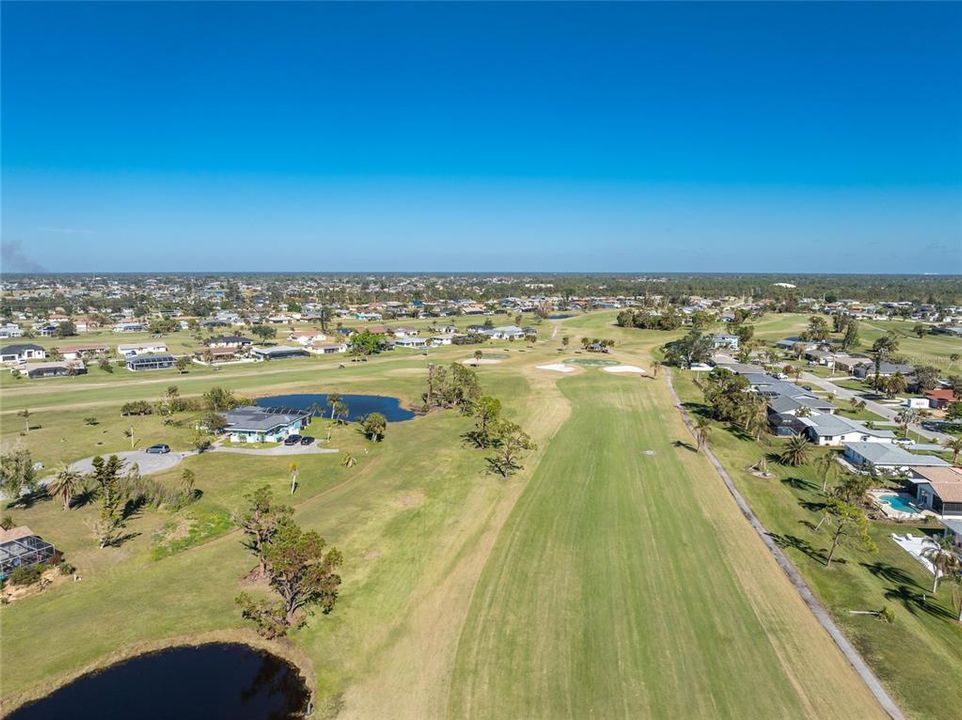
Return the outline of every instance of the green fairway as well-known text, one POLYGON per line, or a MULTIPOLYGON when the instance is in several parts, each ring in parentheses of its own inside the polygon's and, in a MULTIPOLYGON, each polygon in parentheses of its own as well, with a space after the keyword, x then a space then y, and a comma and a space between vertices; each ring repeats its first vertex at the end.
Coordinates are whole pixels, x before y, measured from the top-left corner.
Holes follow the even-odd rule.
POLYGON ((878 708, 741 519, 706 461, 674 440, 687 439, 671 412, 662 383, 585 374, 559 383, 572 404, 572 417, 557 435, 506 526, 484 571, 460 640, 451 693, 450 717, 874 717, 878 708))
MULTIPOLYGON (((194 470, 201 501, 178 512, 145 508, 129 521, 134 536, 118 548, 98 550, 89 527, 97 512, 93 505, 63 513, 54 500, 5 511, 63 549, 82 577, 1 609, 3 658, 2 695, 6 707, 112 658, 189 636, 251 638, 233 602, 253 562, 227 521, 243 507, 243 494, 265 482, 294 506, 299 523, 318 530, 345 553, 343 592, 333 615, 313 617, 278 648, 295 654, 314 686, 322 717, 369 718, 658 716, 827 717, 878 716, 879 708, 751 531, 703 457, 673 443, 688 440, 662 379, 619 377, 582 365, 568 378, 536 368, 545 362, 588 357, 574 348, 582 335, 614 339, 613 361, 650 366, 650 356, 671 334, 613 327, 614 311, 543 324, 538 344, 502 343, 483 347, 485 355, 502 362, 477 368, 484 390, 498 396, 539 445, 519 474, 505 481, 485 472, 484 453, 462 443, 472 420, 450 410, 391 425, 384 443, 370 444, 351 426, 335 429, 330 445, 357 457, 357 467, 344 468, 336 455, 299 456, 299 491, 289 495, 288 458, 207 453, 155 478, 176 484, 183 468, 194 470), (565 334, 573 346, 558 353, 565 334)), ((5 388, 0 426, 5 446, 20 442, 47 464, 130 448, 123 431, 133 425, 138 447, 160 440, 185 448, 189 438, 189 413, 167 426, 160 417, 120 418, 119 404, 130 399, 158 399, 173 379, 183 395, 198 395, 217 383, 249 396, 297 391, 389 394, 415 405, 424 386, 426 364, 472 358, 474 347, 447 347, 424 355, 397 351, 341 368, 327 357, 167 378, 122 373, 88 385, 62 381, 5 388), (15 410, 30 407, 30 433, 15 410)))

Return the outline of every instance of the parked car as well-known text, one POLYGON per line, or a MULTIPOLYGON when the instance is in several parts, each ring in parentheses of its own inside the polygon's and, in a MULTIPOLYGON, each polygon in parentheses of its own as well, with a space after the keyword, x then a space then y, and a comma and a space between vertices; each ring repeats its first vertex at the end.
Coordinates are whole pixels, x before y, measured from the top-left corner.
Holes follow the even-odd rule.
POLYGON ((284 446, 290 446, 297 445, 301 440, 301 436, 297 434, 293 434, 284 439, 284 446))
POLYGON ((311 445, 316 439, 312 436, 303 436, 300 440, 300 444, 304 446, 311 445))
POLYGON ((146 448, 145 452, 151 454, 165 454, 170 452, 170 447, 166 444, 156 444, 146 448))

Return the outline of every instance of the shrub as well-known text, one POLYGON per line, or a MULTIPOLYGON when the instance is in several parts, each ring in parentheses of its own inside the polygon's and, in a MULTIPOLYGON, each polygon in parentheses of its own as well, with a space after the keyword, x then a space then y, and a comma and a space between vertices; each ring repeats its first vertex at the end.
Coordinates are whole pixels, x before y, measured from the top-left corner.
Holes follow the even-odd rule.
POLYGON ((47 568, 46 564, 38 564, 18 567, 10 573, 8 580, 12 585, 23 586, 28 586, 34 584, 39 581, 43 573, 47 568))
POLYGON ((148 415, 152 414, 153 410, 150 404, 146 401, 140 400, 125 403, 121 409, 122 416, 141 415, 148 415))
POLYGON ((76 571, 76 567, 69 563, 65 561, 61 561, 57 567, 61 575, 68 576, 73 575, 76 571))

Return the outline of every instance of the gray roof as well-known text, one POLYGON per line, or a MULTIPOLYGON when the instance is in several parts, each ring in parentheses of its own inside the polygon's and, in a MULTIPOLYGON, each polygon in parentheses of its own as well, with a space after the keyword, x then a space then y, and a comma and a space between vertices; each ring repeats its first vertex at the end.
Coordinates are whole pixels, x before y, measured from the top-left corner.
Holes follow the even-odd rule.
POLYGON ((806 395, 802 395, 791 397, 787 395, 774 395, 768 400, 768 405, 774 412, 781 413, 796 411, 803 407, 807 407, 813 410, 829 410, 834 407, 830 402, 806 395))
POLYGON ((849 442, 844 444, 846 448, 850 449, 874 465, 893 466, 923 466, 936 467, 951 466, 947 462, 935 456, 917 455, 911 453, 894 444, 871 442, 849 442))
POLYGON ((279 427, 287 426, 310 416, 311 412, 298 411, 280 412, 267 408, 252 405, 239 407, 222 414, 227 423, 227 429, 233 431, 241 430, 246 431, 266 432, 279 427))
POLYGON ((858 432, 878 438, 895 438, 894 432, 887 430, 870 429, 862 423, 842 416, 825 414, 798 419, 802 423, 811 428, 819 435, 828 436, 837 436, 852 432, 858 432))
POLYGON ((24 344, 15 344, 0 348, 0 355, 16 354, 18 355, 28 350, 38 351, 42 351, 45 349, 38 345, 30 343, 24 344))

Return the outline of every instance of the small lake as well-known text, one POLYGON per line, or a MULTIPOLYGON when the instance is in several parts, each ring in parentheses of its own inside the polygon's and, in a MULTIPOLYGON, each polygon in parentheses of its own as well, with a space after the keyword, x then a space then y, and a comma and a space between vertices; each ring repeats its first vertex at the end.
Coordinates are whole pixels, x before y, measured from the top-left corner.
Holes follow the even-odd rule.
MULTIPOLYGON (((415 417, 415 413, 402 407, 398 398, 386 396, 343 394, 340 399, 348 408, 347 421, 356 421, 373 412, 381 412, 389 422, 399 422, 409 420, 415 417)), ((319 408, 315 414, 330 417, 330 408, 327 403, 328 394, 292 394, 273 396, 257 399, 256 404, 263 407, 281 408, 308 411, 314 407, 319 408)))
POLYGON ((572 314, 556 313, 547 315, 547 319, 552 320, 558 320, 567 319, 575 316, 572 314))
POLYGON ((142 655, 80 678, 49 695, 14 712, 8 720, 110 720, 124 718, 143 720, 283 720, 301 718, 309 700, 309 693, 298 671, 285 661, 269 653, 236 643, 215 643, 192 647, 179 647, 142 655))

